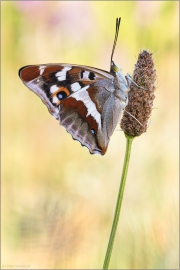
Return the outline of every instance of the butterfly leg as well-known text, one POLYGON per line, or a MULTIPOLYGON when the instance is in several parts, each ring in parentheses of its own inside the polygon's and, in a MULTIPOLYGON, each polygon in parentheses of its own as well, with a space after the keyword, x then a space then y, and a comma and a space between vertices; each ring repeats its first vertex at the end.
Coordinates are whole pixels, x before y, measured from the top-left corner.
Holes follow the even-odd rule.
POLYGON ((127 75, 125 77, 127 81, 129 88, 131 84, 132 83, 138 87, 139 88, 143 89, 144 90, 149 90, 145 88, 140 86, 137 84, 136 83, 132 78, 131 75, 127 73, 127 75))

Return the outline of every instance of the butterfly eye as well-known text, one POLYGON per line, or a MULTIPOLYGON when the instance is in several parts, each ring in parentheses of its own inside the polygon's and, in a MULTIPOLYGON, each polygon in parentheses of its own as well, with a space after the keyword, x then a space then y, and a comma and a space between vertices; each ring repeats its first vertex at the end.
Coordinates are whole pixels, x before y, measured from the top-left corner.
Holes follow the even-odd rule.
POLYGON ((60 100, 62 100, 66 98, 67 97, 67 93, 64 91, 59 91, 61 92, 57 93, 57 98, 60 100))

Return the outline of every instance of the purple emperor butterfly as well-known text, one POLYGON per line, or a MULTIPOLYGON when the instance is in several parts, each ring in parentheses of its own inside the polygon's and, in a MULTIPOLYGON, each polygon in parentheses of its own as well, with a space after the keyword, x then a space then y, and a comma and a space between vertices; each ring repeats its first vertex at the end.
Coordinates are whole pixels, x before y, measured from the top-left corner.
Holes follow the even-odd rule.
POLYGON ((122 111, 128 103, 128 93, 131 80, 130 75, 124 76, 120 68, 117 67, 112 59, 117 41, 120 23, 121 18, 116 18, 116 29, 110 64, 110 72, 103 70, 87 66, 83 66, 71 64, 52 64, 30 65, 22 67, 19 71, 19 75, 24 84, 32 91, 39 96, 50 112, 74 139, 79 141, 81 145, 86 146, 91 154, 98 153, 102 155, 106 153, 110 138, 116 127, 121 115, 122 111))

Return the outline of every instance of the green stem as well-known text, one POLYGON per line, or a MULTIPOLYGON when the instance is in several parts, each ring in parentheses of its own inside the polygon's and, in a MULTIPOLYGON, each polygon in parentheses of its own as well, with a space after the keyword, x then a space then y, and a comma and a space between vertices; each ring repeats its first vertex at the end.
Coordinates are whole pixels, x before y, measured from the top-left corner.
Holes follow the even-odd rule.
POLYGON ((113 223, 110 236, 108 245, 104 262, 103 269, 108 269, 112 251, 115 237, 116 232, 119 218, 121 207, 123 196, 124 190, 127 174, 130 157, 131 149, 132 142, 134 137, 131 137, 125 134, 127 140, 126 143, 126 149, 123 168, 121 179, 118 196, 116 206, 113 223))

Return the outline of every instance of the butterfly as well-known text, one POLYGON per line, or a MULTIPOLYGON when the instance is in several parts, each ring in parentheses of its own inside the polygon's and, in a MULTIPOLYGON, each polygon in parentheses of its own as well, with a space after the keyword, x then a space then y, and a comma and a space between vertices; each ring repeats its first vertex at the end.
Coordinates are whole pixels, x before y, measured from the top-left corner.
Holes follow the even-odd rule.
POLYGON ((106 153, 110 138, 116 127, 121 115, 122 111, 126 106, 128 102, 128 95, 131 78, 128 73, 125 77, 124 75, 119 67, 112 60, 118 36, 121 18, 116 18, 116 29, 110 64, 110 72, 93 67, 70 64, 52 64, 30 65, 20 68, 19 72, 19 76, 23 83, 32 91, 39 96, 50 112, 66 130, 71 135, 74 140, 78 140, 82 146, 86 146, 91 154, 97 153, 103 155, 106 153))

